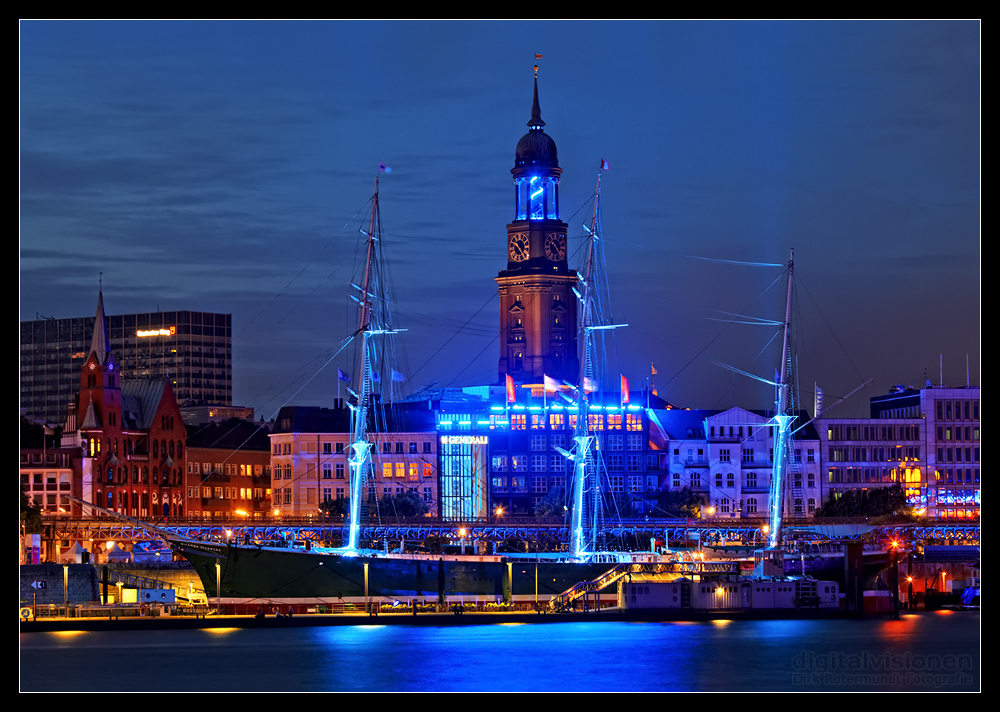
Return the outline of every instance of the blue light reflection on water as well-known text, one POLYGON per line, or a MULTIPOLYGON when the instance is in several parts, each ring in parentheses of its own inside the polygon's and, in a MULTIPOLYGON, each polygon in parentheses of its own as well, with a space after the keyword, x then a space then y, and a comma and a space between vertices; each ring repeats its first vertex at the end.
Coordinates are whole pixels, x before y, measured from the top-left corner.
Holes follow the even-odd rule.
POLYGON ((944 616, 923 614, 894 621, 763 621, 678 623, 550 623, 542 625, 412 626, 393 625, 259 630, 88 633, 80 635, 31 634, 21 636, 21 690, 409 691, 436 690, 531 691, 838 690, 921 689, 920 678, 902 675, 869 675, 884 669, 885 661, 901 661, 913 668, 913 653, 960 656, 960 674, 928 685, 925 689, 979 689, 979 615, 944 616))

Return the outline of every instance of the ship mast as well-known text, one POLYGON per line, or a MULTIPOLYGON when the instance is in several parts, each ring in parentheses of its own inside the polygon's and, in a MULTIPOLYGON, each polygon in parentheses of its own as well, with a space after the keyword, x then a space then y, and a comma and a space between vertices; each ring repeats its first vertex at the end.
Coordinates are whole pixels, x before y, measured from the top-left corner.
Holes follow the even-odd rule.
POLYGON ((362 339, 358 366, 358 391, 352 393, 357 402, 351 406, 353 439, 349 461, 351 472, 349 532, 346 550, 350 552, 358 551, 362 499, 365 491, 365 486, 371 479, 370 443, 368 439, 368 421, 374 389, 374 366, 378 363, 377 336, 402 331, 390 328, 385 300, 380 298, 383 288, 380 277, 381 247, 381 226, 379 212, 378 194, 380 173, 385 169, 380 162, 373 193, 371 218, 368 231, 361 231, 366 237, 366 260, 362 284, 351 284, 358 294, 350 297, 359 304, 359 326, 355 336, 360 335, 362 339))
POLYGON ((596 389, 599 376, 594 360, 594 331, 615 328, 628 325, 602 324, 603 316, 597 296, 597 288, 600 278, 598 273, 599 253, 601 248, 600 205, 601 173, 599 169, 592 220, 589 227, 583 226, 589 237, 586 262, 583 275, 578 275, 580 289, 573 288, 580 303, 580 341, 581 345, 580 374, 576 395, 577 422, 574 434, 575 448, 570 457, 574 464, 573 499, 571 532, 572 552, 575 557, 584 557, 596 548, 601 493, 593 449, 594 437, 589 430, 589 393, 596 389), (589 512, 585 512, 585 492, 589 486, 592 496, 589 512), (589 514, 589 530, 585 539, 585 514, 589 514))
POLYGON ((783 327, 783 340, 781 364, 776 385, 777 389, 775 415, 776 431, 775 436, 774 463, 769 493, 769 522, 768 545, 770 549, 777 549, 781 543, 784 499, 788 470, 790 427, 794 417, 789 411, 791 373, 789 353, 789 342, 794 254, 791 249, 788 265, 786 303, 783 327))

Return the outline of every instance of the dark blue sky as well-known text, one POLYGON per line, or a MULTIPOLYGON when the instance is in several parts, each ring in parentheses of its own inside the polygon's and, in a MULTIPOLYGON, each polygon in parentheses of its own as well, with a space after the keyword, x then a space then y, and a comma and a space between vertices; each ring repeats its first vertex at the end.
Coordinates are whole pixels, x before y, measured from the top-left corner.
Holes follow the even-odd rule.
POLYGON ((799 288, 795 320, 800 384, 823 386, 829 403, 871 377, 874 383, 829 415, 852 415, 895 383, 937 382, 941 354, 946 384, 965 385, 968 353, 973 385, 980 385, 981 29, 978 22, 575 22, 21 22, 20 27, 20 316, 72 317, 93 314, 100 272, 108 313, 190 309, 233 313, 234 399, 269 417, 284 403, 328 405, 336 394, 336 366, 352 371, 350 358, 338 358, 308 383, 356 318, 346 299, 379 159, 394 169, 382 181, 380 201, 400 313, 399 370, 411 378, 405 388, 494 382, 498 355, 495 274, 506 267, 506 223, 513 218, 512 155, 530 114, 534 53, 541 52, 539 86, 542 115, 560 153, 562 219, 569 224, 576 265, 601 157, 612 164, 602 181, 603 222, 614 319, 630 324, 609 354, 609 369, 626 373, 637 389, 655 362, 660 395, 688 407, 767 407, 770 390, 712 364, 718 360, 768 377, 776 363, 771 329, 725 325, 726 312, 778 318, 784 301, 780 271, 710 261, 785 262, 794 247, 799 288))

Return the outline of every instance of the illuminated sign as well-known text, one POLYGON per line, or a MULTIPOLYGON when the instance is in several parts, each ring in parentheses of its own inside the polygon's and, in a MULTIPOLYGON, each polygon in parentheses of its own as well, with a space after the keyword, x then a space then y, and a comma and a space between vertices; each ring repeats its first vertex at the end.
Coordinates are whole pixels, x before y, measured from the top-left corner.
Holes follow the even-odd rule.
POLYGON ((488 445, 488 436, 484 435, 446 435, 441 437, 441 441, 442 445, 488 445))
POLYGON ((165 336, 172 336, 176 334, 176 326, 172 326, 165 328, 146 330, 137 330, 136 336, 140 338, 144 337, 165 336))

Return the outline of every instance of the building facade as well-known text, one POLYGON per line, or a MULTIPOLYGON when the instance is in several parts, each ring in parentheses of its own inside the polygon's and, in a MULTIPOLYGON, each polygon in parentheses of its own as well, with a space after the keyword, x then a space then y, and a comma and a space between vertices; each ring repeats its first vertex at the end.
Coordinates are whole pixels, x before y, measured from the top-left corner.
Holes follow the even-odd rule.
MULTIPOLYGON (((108 317, 107 322, 109 345, 117 358, 117 365, 126 379, 147 378, 169 379, 177 401, 230 405, 232 401, 232 353, 231 315, 188 311, 170 311, 108 317)), ((20 408, 36 419, 60 424, 78 387, 80 369, 88 355, 89 343, 96 323, 93 316, 64 319, 44 319, 20 323, 20 408)))
POLYGON ((908 504, 933 520, 977 520, 981 514, 980 391, 978 387, 952 388, 928 384, 923 390, 896 386, 888 395, 871 398, 871 419, 821 419, 826 476, 830 497, 836 497, 846 489, 868 489, 899 484, 904 488, 908 504))
MULTIPOLYGON (((775 429, 772 416, 766 412, 732 408, 727 410, 654 410, 650 412, 652 439, 658 450, 667 454, 665 489, 677 491, 687 489, 703 500, 702 515, 707 518, 766 520, 770 509, 770 487, 772 478, 775 429)), ((811 517, 822 503, 820 442, 815 429, 808 425, 793 436, 790 446, 788 484, 783 505, 785 517, 811 517)), ((806 422, 808 417, 800 413, 799 421, 806 422)))
POLYGON ((226 421, 209 423, 200 427, 189 427, 187 446, 187 467, 185 481, 189 516, 210 519, 263 519, 271 516, 271 478, 269 429, 263 424, 233 418, 226 421))
MULTIPOLYGON (((315 517, 320 515, 320 504, 331 500, 350 499, 352 473, 349 463, 353 438, 349 410, 345 408, 285 407, 280 410, 271 434, 272 512, 279 517, 315 517)), ((370 503, 412 492, 423 500, 431 515, 438 515, 438 453, 432 413, 400 412, 393 409, 380 418, 386 427, 367 435, 371 444, 369 477, 366 488, 366 499, 370 503)))
POLYGON ((123 379, 117 359, 111 348, 103 306, 103 296, 99 295, 91 342, 78 373, 78 393, 70 405, 62 438, 63 447, 79 447, 82 451, 79 498, 128 516, 147 519, 178 517, 185 515, 183 480, 186 460, 186 430, 168 379, 141 378, 123 379))

